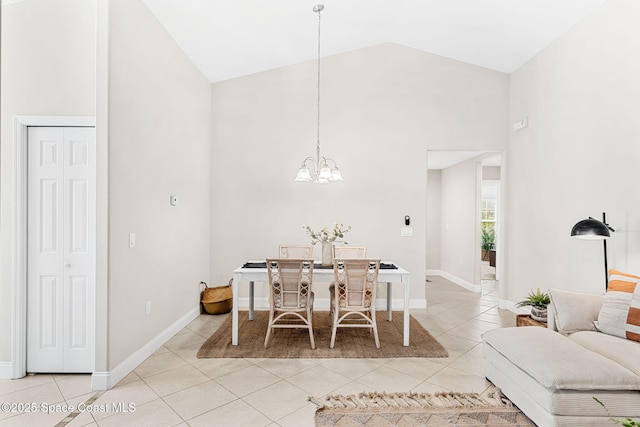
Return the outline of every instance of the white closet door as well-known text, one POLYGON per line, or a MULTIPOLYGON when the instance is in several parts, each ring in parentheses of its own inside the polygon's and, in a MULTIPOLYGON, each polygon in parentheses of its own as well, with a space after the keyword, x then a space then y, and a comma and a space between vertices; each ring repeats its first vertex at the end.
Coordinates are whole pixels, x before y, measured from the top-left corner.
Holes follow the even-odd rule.
POLYGON ((94 367, 95 299, 95 128, 30 127, 28 131, 28 234, 27 333, 27 372, 92 372, 94 367))

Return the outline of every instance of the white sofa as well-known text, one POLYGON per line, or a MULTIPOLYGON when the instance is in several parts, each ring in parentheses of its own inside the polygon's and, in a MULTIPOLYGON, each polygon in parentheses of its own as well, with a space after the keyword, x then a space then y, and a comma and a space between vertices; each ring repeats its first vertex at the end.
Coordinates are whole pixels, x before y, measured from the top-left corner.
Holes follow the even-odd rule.
POLYGON ((552 303, 549 307, 548 328, 536 327, 516 327, 491 330, 483 335, 483 359, 485 376, 493 383, 534 422, 541 427, 556 426, 602 426, 613 425, 604 408, 592 398, 595 397, 604 403, 613 418, 640 418, 640 343, 595 331, 594 323, 597 319, 604 296, 590 294, 551 290, 552 303))

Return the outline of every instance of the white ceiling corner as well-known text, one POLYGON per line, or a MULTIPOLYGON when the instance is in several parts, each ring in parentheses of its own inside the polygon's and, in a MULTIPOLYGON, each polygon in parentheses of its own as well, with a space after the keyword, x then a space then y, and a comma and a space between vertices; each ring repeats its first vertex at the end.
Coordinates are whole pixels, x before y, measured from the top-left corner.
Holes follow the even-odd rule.
MULTIPOLYGON (((311 10, 318 1, 326 5, 322 15, 322 55, 326 56, 388 42, 395 43, 505 73, 511 73, 602 4, 605 0, 328 0, 307 2, 296 0, 188 0, 142 0, 195 64, 212 83, 314 59, 317 51, 317 14, 311 10)), ((21 0, 3 0, 4 5, 21 0)))

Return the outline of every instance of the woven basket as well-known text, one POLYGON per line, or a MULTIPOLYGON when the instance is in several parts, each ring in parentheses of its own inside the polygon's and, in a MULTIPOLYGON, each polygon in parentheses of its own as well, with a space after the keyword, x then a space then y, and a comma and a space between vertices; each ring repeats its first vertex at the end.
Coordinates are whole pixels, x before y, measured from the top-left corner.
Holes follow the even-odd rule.
POLYGON ((233 294, 232 293, 232 284, 231 286, 232 279, 230 279, 229 284, 225 286, 210 288, 203 281, 204 289, 200 294, 201 300, 202 312, 209 314, 221 314, 230 312, 233 306, 232 301, 233 294))

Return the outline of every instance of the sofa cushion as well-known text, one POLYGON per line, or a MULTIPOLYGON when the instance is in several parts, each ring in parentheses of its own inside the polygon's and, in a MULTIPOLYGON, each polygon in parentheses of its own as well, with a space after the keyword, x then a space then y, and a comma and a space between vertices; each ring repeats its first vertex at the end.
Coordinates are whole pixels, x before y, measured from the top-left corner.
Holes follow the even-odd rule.
POLYGON ((514 327, 491 330, 483 334, 483 341, 489 345, 545 387, 552 389, 577 390, 599 389, 604 390, 640 390, 640 377, 617 363, 580 345, 572 340, 548 328, 532 327, 514 327))
POLYGON ((485 342, 482 346, 483 360, 483 369, 486 377, 504 393, 511 401, 540 426, 560 425, 565 426, 573 425, 580 426, 608 426, 608 420, 602 418, 600 423, 586 422, 584 417, 602 417, 606 415, 602 407, 592 399, 596 397, 606 404, 612 415, 640 417, 640 392, 631 390, 562 390, 546 388, 517 366, 513 364, 485 342), (580 417, 582 422, 572 424, 556 423, 548 419, 546 415, 552 415, 557 416, 567 416, 580 417))
POLYGON ((627 317, 626 326, 626 339, 632 340, 640 342, 640 286, 636 286, 631 301, 627 317))
POLYGON ((552 310, 549 311, 553 314, 553 326, 560 332, 566 334, 584 330, 595 330, 594 321, 597 320, 602 304, 603 296, 601 295, 567 291, 558 289, 550 289, 549 292, 551 299, 552 310))
POLYGON ((640 377, 640 343, 598 332, 586 331, 570 334, 569 338, 583 347, 599 354, 619 364, 628 369, 640 377))

